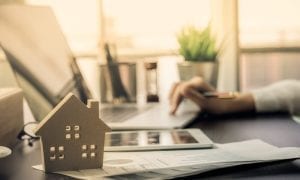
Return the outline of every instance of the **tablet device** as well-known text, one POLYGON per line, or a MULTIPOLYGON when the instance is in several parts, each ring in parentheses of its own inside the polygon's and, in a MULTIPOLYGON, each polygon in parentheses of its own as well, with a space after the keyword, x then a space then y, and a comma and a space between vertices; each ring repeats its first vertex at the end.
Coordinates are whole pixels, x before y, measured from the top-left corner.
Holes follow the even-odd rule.
POLYGON ((156 130, 134 131, 122 131, 106 133, 104 151, 131 151, 154 150, 177 149, 203 148, 213 148, 213 142, 199 129, 175 129, 173 130, 156 130))

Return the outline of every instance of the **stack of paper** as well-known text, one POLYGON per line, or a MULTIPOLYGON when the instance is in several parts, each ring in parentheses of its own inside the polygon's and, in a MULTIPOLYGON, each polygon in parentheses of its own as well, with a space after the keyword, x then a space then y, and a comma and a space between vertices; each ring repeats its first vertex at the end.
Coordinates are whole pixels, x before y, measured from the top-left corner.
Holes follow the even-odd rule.
MULTIPOLYGON (((215 148, 211 149, 184 150, 164 151, 129 152, 105 152, 104 164, 103 169, 82 170, 76 171, 71 171, 57 172, 57 173, 81 179, 90 179, 104 177, 108 177, 116 179, 130 179, 134 178, 153 179, 165 179, 197 174, 215 169, 246 164, 274 161, 279 160, 300 158, 300 148, 278 148, 268 144, 260 140, 252 140, 225 144, 218 144, 215 148)), ((41 169, 41 166, 35 166, 36 169, 41 169)))

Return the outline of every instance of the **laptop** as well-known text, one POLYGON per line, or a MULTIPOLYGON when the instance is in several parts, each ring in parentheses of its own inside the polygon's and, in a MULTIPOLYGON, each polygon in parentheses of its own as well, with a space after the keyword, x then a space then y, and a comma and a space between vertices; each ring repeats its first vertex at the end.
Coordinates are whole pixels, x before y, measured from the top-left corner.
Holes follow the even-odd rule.
MULTIPOLYGON (((31 108, 37 120, 41 120, 67 93, 72 92, 85 103, 87 99, 92 98, 90 90, 82 76, 75 59, 60 28, 53 12, 49 7, 41 6, 15 5, 2 5, 0 8, 0 44, 17 76, 18 81, 25 94, 31 108)), ((169 115, 168 105, 160 103, 149 104, 145 106, 140 106, 132 103, 117 105, 100 105, 100 118, 106 122, 112 129, 117 130, 150 129, 165 129, 182 128, 192 121, 197 114, 195 106, 190 103, 184 103, 180 108, 176 116, 169 115)))

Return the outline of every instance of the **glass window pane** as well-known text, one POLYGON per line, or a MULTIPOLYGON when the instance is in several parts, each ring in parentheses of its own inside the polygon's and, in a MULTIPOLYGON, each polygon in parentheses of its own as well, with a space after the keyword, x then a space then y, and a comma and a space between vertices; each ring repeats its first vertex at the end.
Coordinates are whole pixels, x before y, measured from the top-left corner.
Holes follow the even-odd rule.
POLYGON ((239 15, 240 37, 241 47, 277 47, 296 46, 300 46, 300 21, 298 21, 298 17, 300 17, 300 1, 298 0, 239 0, 239 15))
POLYGON ((99 38, 99 26, 99 0, 90 0, 86 1, 80 0, 26 0, 27 4, 39 5, 43 5, 50 6, 53 10, 67 39, 70 46, 73 52, 78 53, 85 52, 89 52, 97 50, 99 38))
POLYGON ((209 23, 211 11, 210 5, 210 0, 176 0, 178 1, 170 0, 128 0, 124 1, 116 0, 103 0, 103 6, 105 17, 106 37, 109 41, 116 42, 119 53, 126 52, 146 51, 146 52, 158 50, 164 50, 177 49, 176 35, 184 25, 193 25, 203 27, 209 23))

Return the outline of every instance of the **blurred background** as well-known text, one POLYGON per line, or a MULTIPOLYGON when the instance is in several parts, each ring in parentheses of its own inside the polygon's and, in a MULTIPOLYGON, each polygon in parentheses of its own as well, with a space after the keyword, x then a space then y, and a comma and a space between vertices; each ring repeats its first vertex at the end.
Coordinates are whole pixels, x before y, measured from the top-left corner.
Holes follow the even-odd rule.
POLYGON ((63 30, 71 49, 77 58, 103 58, 103 53, 99 46, 105 42, 113 43, 117 48, 118 60, 123 61, 136 61, 149 58, 158 58, 164 56, 177 55, 178 44, 176 40, 176 35, 184 25, 190 24, 199 27, 205 27, 210 23, 219 43, 226 41, 224 53, 219 58, 221 64, 218 85, 219 90, 240 90, 244 91, 259 87, 281 79, 300 77, 298 70, 300 58, 300 23, 297 19, 300 15, 300 1, 296 0, 181 0, 93 0, 84 1, 78 0, 0 0, 1 4, 14 3, 21 3, 35 5, 46 5, 52 7, 63 30))

